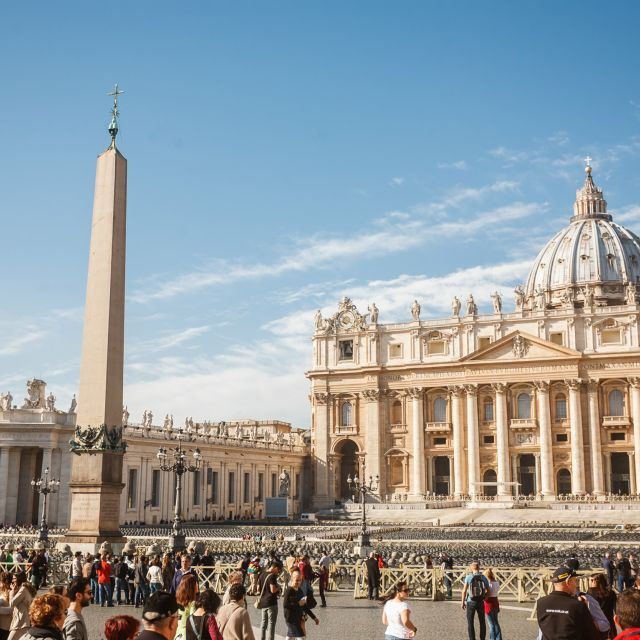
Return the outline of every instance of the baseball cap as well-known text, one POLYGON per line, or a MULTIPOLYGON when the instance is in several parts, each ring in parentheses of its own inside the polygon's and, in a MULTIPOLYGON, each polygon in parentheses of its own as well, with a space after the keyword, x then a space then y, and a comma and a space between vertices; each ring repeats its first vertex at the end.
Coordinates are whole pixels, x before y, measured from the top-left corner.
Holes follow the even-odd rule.
POLYGON ((575 570, 565 565, 562 565, 556 569, 552 576, 551 581, 554 583, 558 583, 563 582, 573 577, 577 577, 578 575, 575 570))
POLYGON ((174 595, 163 591, 158 591, 149 596, 144 606, 142 617, 146 622, 154 622, 174 615, 180 608, 174 595))

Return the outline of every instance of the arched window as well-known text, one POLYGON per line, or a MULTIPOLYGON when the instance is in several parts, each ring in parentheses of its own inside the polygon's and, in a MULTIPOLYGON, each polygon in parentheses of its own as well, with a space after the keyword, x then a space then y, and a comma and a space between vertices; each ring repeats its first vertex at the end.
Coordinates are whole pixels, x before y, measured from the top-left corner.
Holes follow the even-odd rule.
POLYGON ((609 416, 625 416, 624 397, 623 392, 618 389, 614 389, 608 394, 609 412, 609 416))
POLYGON ((492 398, 485 398, 483 405, 483 422, 494 422, 494 406, 492 398))
POLYGON ((391 414, 391 424, 402 424, 403 420, 402 419, 402 404, 400 400, 395 400, 392 405, 391 414))
POLYGON ((517 417, 520 419, 531 419, 531 399, 529 393, 523 392, 517 396, 517 417))
POLYGON ((434 422, 446 422, 446 415, 447 403, 446 399, 442 397, 437 397, 434 402, 434 422))
POLYGON ((555 396, 555 420, 563 420, 567 418, 567 411, 566 396, 561 393, 555 396))
POLYGON ((341 411, 341 426, 351 426, 352 422, 352 407, 351 402, 347 401, 342 404, 341 411))

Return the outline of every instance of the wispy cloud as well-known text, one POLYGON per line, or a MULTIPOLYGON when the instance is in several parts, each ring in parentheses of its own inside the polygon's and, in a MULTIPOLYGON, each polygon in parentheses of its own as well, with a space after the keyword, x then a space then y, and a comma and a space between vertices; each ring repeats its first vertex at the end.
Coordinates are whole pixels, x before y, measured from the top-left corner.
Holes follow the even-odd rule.
POLYGON ((129 346, 128 353, 136 355, 143 353, 155 353, 169 350, 196 338, 210 331, 211 327, 207 325, 205 326, 189 327, 148 340, 139 341, 129 346))
POLYGON ((401 177, 392 177, 389 183, 390 186, 395 187, 401 187, 405 182, 405 178, 401 177))
POLYGON ((21 335, 6 339, 2 342, 2 346, 0 346, 0 356, 7 356, 14 355, 20 352, 28 345, 43 339, 48 335, 48 332, 44 329, 32 327, 26 327, 21 335))
POLYGON ((464 160, 457 160, 459 161, 447 162, 443 162, 436 164, 439 169, 467 170, 467 162, 464 160))

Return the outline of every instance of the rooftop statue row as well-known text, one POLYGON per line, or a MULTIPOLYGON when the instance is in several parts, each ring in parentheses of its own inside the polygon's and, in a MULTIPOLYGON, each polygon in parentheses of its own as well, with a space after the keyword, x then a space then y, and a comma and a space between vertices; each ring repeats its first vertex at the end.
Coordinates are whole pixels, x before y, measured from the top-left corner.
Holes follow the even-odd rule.
MULTIPOLYGON (((64 413, 61 410, 56 408, 56 398, 52 393, 46 394, 46 383, 42 380, 34 378, 26 382, 27 390, 27 395, 21 409, 39 409, 54 412, 64 413)), ((15 410, 19 407, 13 403, 14 398, 10 391, 5 392, 7 393, 0 394, 0 410, 5 411, 15 410)), ((77 405, 76 399, 74 394, 68 413, 75 413, 77 405)))

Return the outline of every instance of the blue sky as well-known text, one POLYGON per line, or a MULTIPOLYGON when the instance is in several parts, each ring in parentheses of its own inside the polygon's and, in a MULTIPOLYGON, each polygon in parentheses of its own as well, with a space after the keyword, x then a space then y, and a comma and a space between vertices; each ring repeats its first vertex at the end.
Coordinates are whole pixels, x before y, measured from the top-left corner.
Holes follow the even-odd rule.
POLYGON ((423 317, 447 315, 451 297, 473 293, 482 310, 489 310, 489 292, 496 288, 505 294, 505 310, 512 309, 512 291, 543 244, 568 221, 576 189, 583 183, 583 156, 592 155, 595 181, 603 188, 614 218, 639 233, 640 86, 637 81, 640 6, 631 2, 187 2, 4 3, 0 9, 0 53, 4 62, 0 110, 2 209, 1 270, 5 284, 0 309, 0 390, 21 399, 27 378, 43 377, 64 408, 77 389, 95 158, 108 145, 109 98, 105 95, 117 80, 122 87, 120 148, 129 160, 126 398, 134 420, 150 407, 158 419, 168 412, 197 419, 275 418, 309 425, 308 384, 303 372, 310 366, 312 319, 317 308, 330 315, 343 295, 350 295, 363 311, 375 300, 383 323, 408 320, 412 299, 421 301, 423 317))

